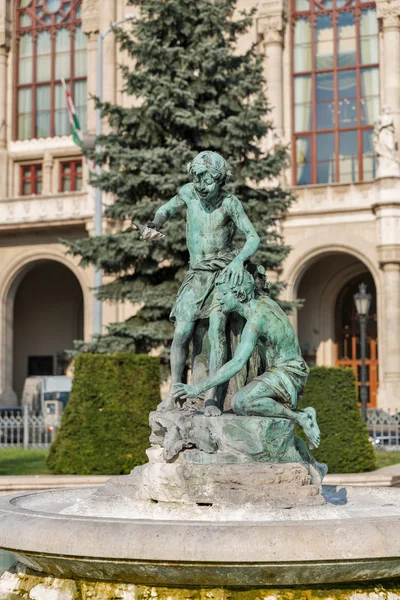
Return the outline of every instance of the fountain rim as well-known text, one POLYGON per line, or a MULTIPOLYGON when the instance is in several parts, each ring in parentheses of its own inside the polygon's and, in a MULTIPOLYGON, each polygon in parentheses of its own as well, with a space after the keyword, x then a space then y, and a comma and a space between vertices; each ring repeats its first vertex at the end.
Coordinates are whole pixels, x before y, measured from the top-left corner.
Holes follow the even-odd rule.
MULTIPOLYGON (((376 580, 400 576, 400 547, 395 540, 400 538, 400 516, 367 517, 308 521, 206 521, 134 519, 61 514, 18 507, 18 499, 35 496, 38 500, 56 494, 79 494, 83 489, 67 489, 25 493, 19 492, 0 498, 0 547, 10 552, 28 567, 57 576, 107 580, 112 572, 112 581, 127 581, 135 583, 173 585, 178 580, 184 584, 188 581, 199 584, 240 586, 246 581, 251 585, 295 585, 327 583, 339 581, 364 581, 371 572, 376 580)), ((86 493, 98 488, 84 488, 86 493)))

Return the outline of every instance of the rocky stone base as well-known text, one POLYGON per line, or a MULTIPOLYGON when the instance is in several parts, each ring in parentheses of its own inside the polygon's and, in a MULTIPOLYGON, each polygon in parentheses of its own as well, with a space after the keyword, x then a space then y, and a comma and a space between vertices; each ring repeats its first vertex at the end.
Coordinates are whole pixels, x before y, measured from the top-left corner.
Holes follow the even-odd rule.
POLYGON ((171 462, 180 461, 205 464, 224 463, 290 463, 294 462, 312 465, 320 482, 327 471, 327 466, 316 462, 304 441, 294 434, 295 424, 288 419, 267 417, 247 416, 239 416, 230 411, 218 417, 207 417, 201 412, 190 413, 177 410, 165 412, 157 411, 151 413, 149 418, 151 429, 150 442, 153 448, 162 449, 161 455, 157 455, 157 462, 171 462))
POLYGON ((396 580, 353 585, 347 585, 312 588, 301 587, 293 588, 253 588, 243 589, 184 587, 155 587, 130 583, 102 582, 65 579, 49 576, 30 569, 18 563, 15 567, 4 573, 0 580, 0 600, 190 600, 316 600, 400 600, 400 580, 396 580))
POLYGON ((159 502, 175 502, 189 504, 233 505, 258 504, 275 508, 290 508, 297 505, 320 505, 325 503, 319 482, 313 484, 309 469, 305 465, 296 463, 277 464, 261 463, 223 464, 205 464, 179 463, 167 464, 151 462, 136 468, 130 476, 114 478, 106 484, 106 488, 113 488, 115 493, 126 493, 129 485, 140 500, 151 500, 159 502))
POLYGON ((104 493, 121 493, 126 497, 170 503, 225 505, 262 504, 274 508, 291 508, 296 505, 321 505, 325 502, 321 493, 321 482, 327 470, 326 466, 315 461, 304 441, 294 434, 294 423, 287 419, 246 416, 238 416, 228 411, 217 417, 207 417, 201 412, 188 412, 176 410, 166 412, 156 411, 150 414, 151 435, 150 440, 152 446, 147 452, 149 463, 133 470, 130 476, 114 479, 105 486, 104 493))

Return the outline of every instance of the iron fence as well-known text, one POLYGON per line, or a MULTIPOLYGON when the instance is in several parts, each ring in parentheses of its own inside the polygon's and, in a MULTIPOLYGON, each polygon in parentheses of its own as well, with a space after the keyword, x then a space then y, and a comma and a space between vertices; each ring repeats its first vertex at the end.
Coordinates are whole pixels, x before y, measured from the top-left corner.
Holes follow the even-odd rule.
POLYGON ((0 448, 6 448, 19 447, 27 449, 30 448, 48 448, 54 439, 55 431, 55 427, 49 427, 43 415, 31 413, 27 407, 10 410, 0 410, 0 448))
POLYGON ((367 426, 370 437, 375 449, 385 451, 400 451, 400 413, 395 412, 392 414, 379 410, 369 410, 367 417, 367 426))

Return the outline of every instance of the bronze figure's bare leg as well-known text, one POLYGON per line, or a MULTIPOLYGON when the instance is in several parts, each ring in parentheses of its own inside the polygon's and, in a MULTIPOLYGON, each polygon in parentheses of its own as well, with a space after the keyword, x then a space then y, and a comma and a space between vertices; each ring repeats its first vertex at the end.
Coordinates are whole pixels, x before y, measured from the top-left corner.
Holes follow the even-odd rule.
MULTIPOLYGON (((215 311, 210 314, 209 321, 209 327, 208 331, 210 344, 210 353, 209 376, 214 374, 227 362, 227 351, 226 332, 227 316, 219 311, 215 311)), ((221 385, 207 390, 205 397, 205 415, 210 416, 219 416, 223 410, 225 385, 221 385)))
POLYGON ((171 410, 175 408, 176 404, 173 393, 172 394, 173 385, 177 383, 182 383, 183 374, 185 369, 189 351, 189 346, 193 333, 195 322, 191 322, 177 321, 173 341, 171 347, 171 385, 169 393, 166 397, 158 406, 158 410, 171 410))
POLYGON ((232 400, 232 411, 239 415, 271 417, 284 418, 291 420, 302 428, 309 441, 310 446, 317 447, 320 442, 320 431, 316 419, 316 411, 311 406, 302 410, 298 409, 293 409, 279 402, 272 397, 276 394, 267 385, 260 381, 253 381, 247 385, 236 393, 232 400))

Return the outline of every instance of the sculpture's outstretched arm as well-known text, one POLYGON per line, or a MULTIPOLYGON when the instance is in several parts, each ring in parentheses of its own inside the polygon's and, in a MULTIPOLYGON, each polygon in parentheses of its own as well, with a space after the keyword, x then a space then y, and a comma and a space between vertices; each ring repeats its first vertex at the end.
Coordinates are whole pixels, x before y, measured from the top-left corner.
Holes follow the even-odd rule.
POLYGON ((157 228, 161 227, 168 219, 172 216, 181 208, 185 205, 184 201, 177 195, 163 205, 157 210, 152 224, 157 228))

